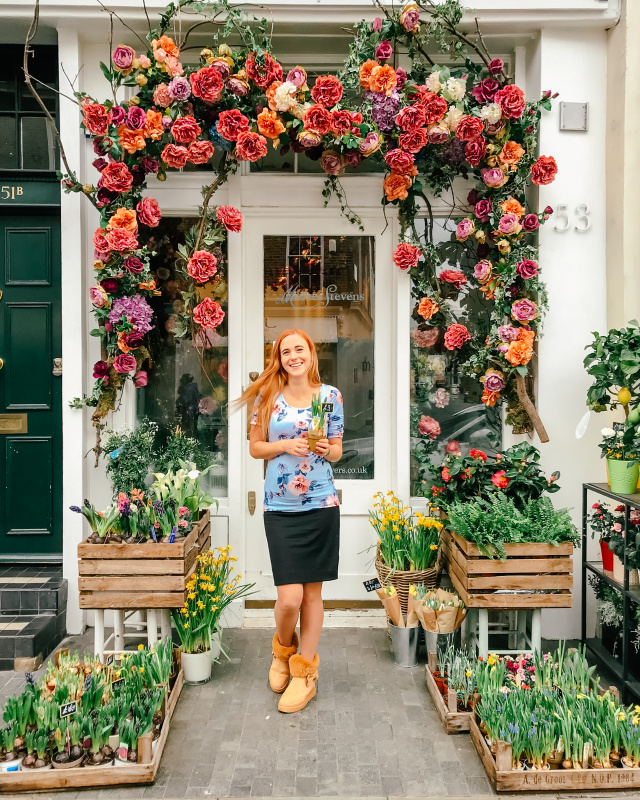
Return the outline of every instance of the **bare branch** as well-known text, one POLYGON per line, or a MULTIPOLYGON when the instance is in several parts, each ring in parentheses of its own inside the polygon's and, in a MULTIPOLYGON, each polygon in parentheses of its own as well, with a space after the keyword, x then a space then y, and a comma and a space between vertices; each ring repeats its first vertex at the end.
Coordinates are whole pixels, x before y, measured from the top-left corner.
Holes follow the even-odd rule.
POLYGON ((38 79, 33 76, 30 76, 30 79, 44 86, 53 92, 69 100, 77 105, 81 107, 81 103, 77 99, 66 94, 60 91, 38 79))
POLYGON ((104 5, 103 0, 96 0, 105 12, 106 11, 110 16, 112 20, 114 17, 137 38, 142 44, 145 49, 148 49, 148 42, 141 38, 139 34, 124 21, 116 12, 104 5))
POLYGON ((548 434, 537 411, 526 390, 525 379, 520 373, 516 373, 516 391, 521 404, 529 417, 542 443, 546 443, 550 440, 548 434))
POLYGON ((150 32, 151 30, 151 23, 146 3, 146 0, 142 0, 143 7, 149 29, 150 32))
POLYGON ((80 66, 73 81, 70 79, 66 71, 63 63, 61 61, 60 65, 63 72, 69 83, 72 90, 75 91, 75 83, 79 75, 83 68, 83 65, 80 66))

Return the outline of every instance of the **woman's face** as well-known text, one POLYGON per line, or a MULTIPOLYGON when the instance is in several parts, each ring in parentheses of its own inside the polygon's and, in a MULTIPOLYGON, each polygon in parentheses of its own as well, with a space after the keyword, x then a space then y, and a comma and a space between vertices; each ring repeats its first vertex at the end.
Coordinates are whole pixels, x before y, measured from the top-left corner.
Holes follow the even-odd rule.
POLYGON ((280 357, 281 363, 288 376, 295 377, 305 376, 311 365, 311 354, 308 346, 305 340, 297 334, 292 334, 283 339, 280 346, 280 357))

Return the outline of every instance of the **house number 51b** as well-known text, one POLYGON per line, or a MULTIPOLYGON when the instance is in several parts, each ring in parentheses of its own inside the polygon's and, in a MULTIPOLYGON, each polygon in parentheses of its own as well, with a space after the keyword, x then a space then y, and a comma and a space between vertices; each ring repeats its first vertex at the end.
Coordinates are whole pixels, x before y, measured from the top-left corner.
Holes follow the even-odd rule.
POLYGON ((590 211, 585 203, 581 203, 575 207, 571 218, 568 204, 559 204, 555 212, 556 222, 554 229, 559 232, 566 232, 571 228, 579 233, 583 233, 589 230, 591 226, 590 211))

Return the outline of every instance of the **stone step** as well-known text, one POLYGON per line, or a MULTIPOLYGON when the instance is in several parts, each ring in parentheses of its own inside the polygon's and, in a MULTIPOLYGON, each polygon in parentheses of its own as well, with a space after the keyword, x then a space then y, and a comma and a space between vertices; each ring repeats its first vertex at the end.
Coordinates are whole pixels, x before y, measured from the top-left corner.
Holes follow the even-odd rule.
POLYGON ((63 639, 66 634, 66 609, 58 614, 49 614, 28 615, 22 614, 18 616, 0 615, 0 670, 36 670, 63 639))
POLYGON ((57 615, 66 609, 68 591, 67 582, 62 576, 61 566, 19 565, 0 565, 0 614, 16 616, 21 615, 51 614, 57 615))

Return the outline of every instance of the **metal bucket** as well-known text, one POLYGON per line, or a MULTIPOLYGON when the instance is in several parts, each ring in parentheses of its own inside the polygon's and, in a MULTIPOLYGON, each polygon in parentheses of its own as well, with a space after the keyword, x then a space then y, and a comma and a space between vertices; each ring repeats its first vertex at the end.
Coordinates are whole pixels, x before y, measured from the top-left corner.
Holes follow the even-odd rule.
POLYGON ((402 628, 396 626, 389 620, 389 626, 396 666, 405 667, 412 667, 417 665, 417 654, 420 635, 420 627, 402 628))

